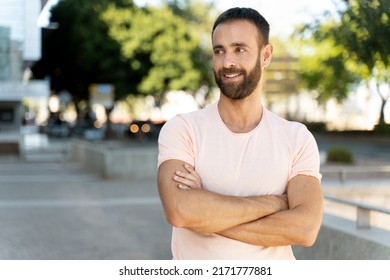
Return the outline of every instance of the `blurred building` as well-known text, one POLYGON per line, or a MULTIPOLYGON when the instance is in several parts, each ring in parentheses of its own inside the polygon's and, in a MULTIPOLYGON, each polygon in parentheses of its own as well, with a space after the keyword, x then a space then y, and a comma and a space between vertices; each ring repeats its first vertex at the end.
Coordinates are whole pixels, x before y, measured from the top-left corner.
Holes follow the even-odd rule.
POLYGON ((47 100, 49 96, 49 85, 48 81, 35 81, 30 79, 31 75, 30 66, 35 62, 39 60, 41 56, 41 28, 37 25, 38 18, 42 8, 47 1, 33 0, 0 0, 0 143, 8 143, 6 148, 2 152, 12 151, 12 143, 19 143, 20 139, 20 129, 23 121, 29 121, 34 122, 35 114, 40 111, 40 107, 47 107, 47 100))

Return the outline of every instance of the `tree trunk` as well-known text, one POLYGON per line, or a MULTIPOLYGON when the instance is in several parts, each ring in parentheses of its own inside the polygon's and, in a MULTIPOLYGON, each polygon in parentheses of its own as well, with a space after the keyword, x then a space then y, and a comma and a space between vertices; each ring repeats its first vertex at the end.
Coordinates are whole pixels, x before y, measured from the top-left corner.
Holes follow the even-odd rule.
POLYGON ((379 124, 385 124, 385 118, 384 109, 386 105, 387 101, 386 99, 382 99, 381 108, 379 122, 379 124))
POLYGON ((382 104, 381 102, 381 107, 379 120, 379 124, 385 124, 385 111, 384 113, 385 107, 390 96, 390 94, 386 94, 388 95, 386 96, 381 92, 380 87, 378 83, 376 83, 377 90, 381 98, 382 104))

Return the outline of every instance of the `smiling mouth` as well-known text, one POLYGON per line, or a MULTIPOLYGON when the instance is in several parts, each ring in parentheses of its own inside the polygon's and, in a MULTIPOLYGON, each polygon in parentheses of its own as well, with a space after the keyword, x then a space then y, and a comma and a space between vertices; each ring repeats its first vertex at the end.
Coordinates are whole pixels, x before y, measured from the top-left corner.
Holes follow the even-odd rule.
POLYGON ((237 77, 241 75, 240 73, 236 73, 232 74, 225 74, 224 77, 229 78, 233 78, 237 77))
POLYGON ((231 73, 227 74, 223 74, 223 77, 226 79, 233 79, 238 77, 242 75, 242 73, 231 73))

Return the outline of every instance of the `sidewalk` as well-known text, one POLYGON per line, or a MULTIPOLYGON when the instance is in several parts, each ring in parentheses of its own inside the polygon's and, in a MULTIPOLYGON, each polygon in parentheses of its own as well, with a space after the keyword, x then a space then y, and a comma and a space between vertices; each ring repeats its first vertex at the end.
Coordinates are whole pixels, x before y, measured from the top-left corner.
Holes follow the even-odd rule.
MULTIPOLYGON (((36 153, 26 159, 9 156, 0 156, 0 222, 2 226, 0 233, 0 259, 28 260, 65 259, 114 259, 170 259, 170 237, 171 229, 164 219, 155 180, 103 180, 96 174, 91 173, 80 167, 78 163, 66 161, 60 157, 65 155, 56 148, 41 154, 36 153)), ((61 146, 50 146, 57 148, 61 146)))
MULTIPOLYGON (((62 259, 89 259, 93 260, 106 259, 128 259, 132 260, 153 259, 171 259, 170 244, 171 228, 165 220, 159 198, 155 179, 123 180, 104 180, 98 174, 92 173, 81 167, 79 163, 70 161, 67 155, 67 141, 52 141, 47 148, 28 151, 25 157, 0 156, 0 222, 2 226, 0 233, 0 259, 31 260, 62 259)), ((365 176, 361 174, 357 177, 348 177, 342 185, 337 176, 324 175, 322 184, 325 193, 334 194, 353 199, 371 198, 371 202, 385 204, 390 208, 390 177, 365 176)), ((326 202, 326 211, 334 212, 344 208, 326 202)), ((351 215, 352 211, 348 210, 347 214, 351 215)), ((366 162, 360 161, 363 167, 366 162)))

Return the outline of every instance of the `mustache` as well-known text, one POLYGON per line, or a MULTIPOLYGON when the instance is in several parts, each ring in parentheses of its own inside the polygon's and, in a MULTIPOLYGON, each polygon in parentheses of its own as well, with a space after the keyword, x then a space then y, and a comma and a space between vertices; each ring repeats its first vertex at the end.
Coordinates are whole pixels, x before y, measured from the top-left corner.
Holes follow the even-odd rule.
POLYGON ((224 75, 239 74, 246 74, 246 71, 242 69, 234 68, 222 68, 222 69, 218 71, 219 76, 220 75, 224 75))

